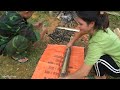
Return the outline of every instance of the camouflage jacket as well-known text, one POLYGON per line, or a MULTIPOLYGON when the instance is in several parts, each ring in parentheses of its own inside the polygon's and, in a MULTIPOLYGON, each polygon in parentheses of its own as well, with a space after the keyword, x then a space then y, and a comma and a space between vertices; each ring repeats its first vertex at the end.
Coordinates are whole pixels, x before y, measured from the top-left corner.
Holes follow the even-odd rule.
POLYGON ((32 24, 28 24, 27 21, 27 20, 20 16, 20 14, 16 11, 6 11, 0 18, 0 45, 2 45, 2 44, 7 42, 15 36, 17 35, 21 35, 25 37, 30 41, 35 42, 37 39, 35 33, 34 33, 32 24))

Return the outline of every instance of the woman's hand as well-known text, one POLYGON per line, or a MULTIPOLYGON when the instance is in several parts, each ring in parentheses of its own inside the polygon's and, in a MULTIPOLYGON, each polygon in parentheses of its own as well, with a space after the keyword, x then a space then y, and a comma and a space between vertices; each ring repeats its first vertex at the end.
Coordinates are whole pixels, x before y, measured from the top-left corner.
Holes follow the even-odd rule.
POLYGON ((57 79, 72 79, 68 76, 64 76, 66 77, 60 77, 57 79))
POLYGON ((65 46, 68 48, 70 48, 73 44, 74 43, 70 42, 65 46))
POLYGON ((77 77, 74 77, 74 74, 69 74, 63 77, 59 77, 59 79, 75 79, 77 77))

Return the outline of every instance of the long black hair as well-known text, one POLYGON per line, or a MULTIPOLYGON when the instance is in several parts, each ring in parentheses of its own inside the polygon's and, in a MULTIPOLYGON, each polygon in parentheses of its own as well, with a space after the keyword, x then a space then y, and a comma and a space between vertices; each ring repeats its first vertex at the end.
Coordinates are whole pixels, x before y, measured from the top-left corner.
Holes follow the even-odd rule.
POLYGON ((109 21, 108 14, 105 12, 101 13, 100 11, 76 11, 77 16, 84 20, 86 23, 87 21, 87 25, 88 24, 93 21, 95 22, 95 27, 93 28, 100 30, 98 29, 103 29, 104 30, 109 27, 109 21))

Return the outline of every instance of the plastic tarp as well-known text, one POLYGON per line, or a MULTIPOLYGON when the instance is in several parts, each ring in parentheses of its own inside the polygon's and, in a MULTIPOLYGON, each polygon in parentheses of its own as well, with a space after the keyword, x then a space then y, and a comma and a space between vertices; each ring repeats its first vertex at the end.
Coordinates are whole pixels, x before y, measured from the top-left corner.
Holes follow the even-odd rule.
MULTIPOLYGON (((60 72, 61 70, 64 57, 66 48, 66 45, 58 45, 48 44, 48 45, 41 57, 40 60, 39 60, 34 72, 31 79, 55 79, 59 78, 60 72)), ((69 74, 72 73, 76 72, 82 65, 84 61, 84 47, 72 46, 71 49, 70 61, 69 63, 68 72, 69 74)))

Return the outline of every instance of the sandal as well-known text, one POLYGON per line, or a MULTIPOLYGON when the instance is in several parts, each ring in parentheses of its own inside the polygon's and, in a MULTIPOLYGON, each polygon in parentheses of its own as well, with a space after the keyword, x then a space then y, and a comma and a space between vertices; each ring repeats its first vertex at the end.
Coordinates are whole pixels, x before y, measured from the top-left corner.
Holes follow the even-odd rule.
POLYGON ((25 57, 16 57, 12 56, 11 58, 18 61, 18 62, 23 63, 28 61, 29 59, 25 57))

